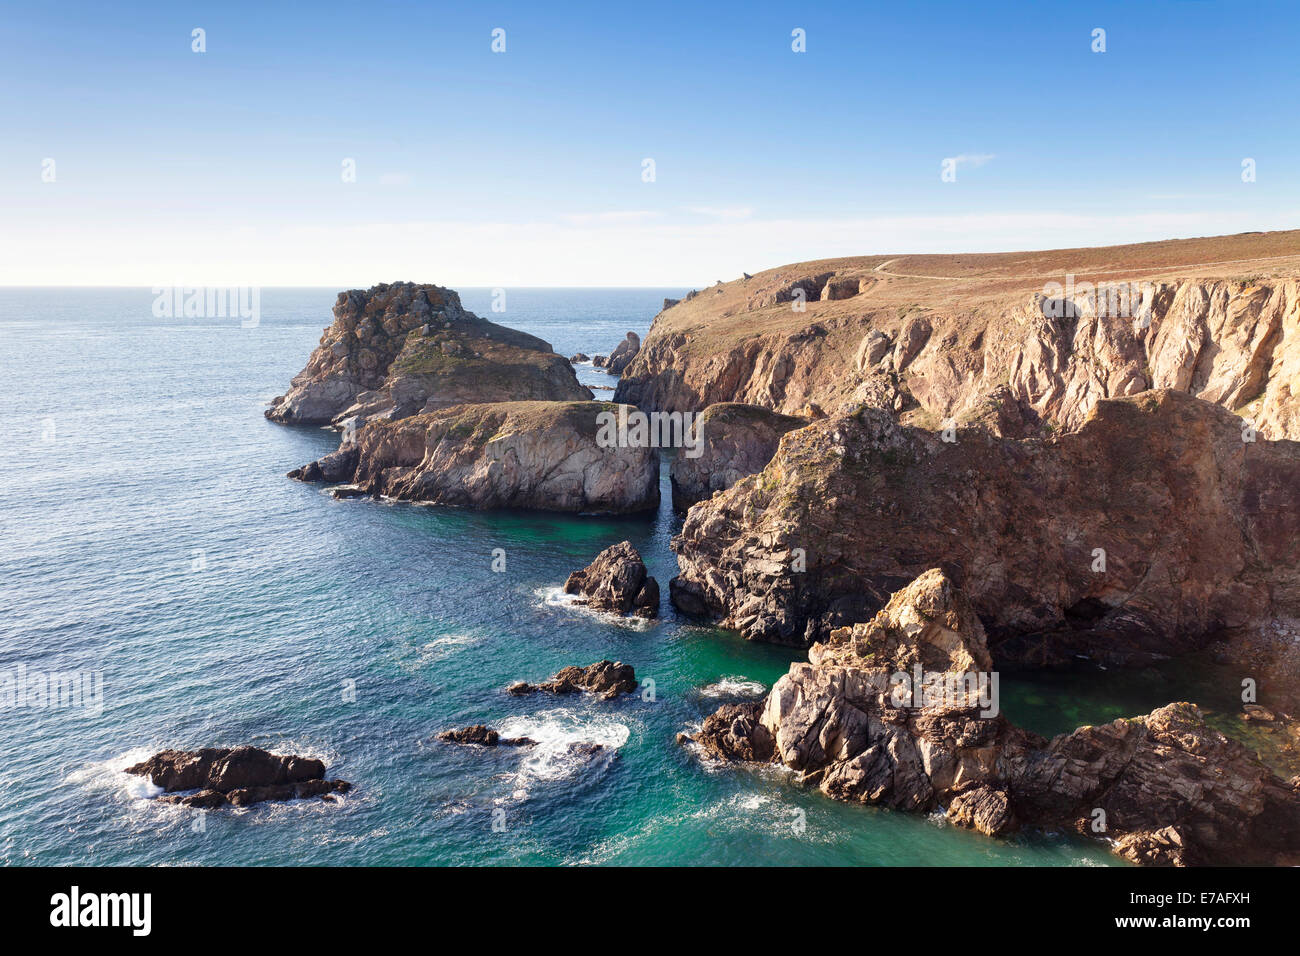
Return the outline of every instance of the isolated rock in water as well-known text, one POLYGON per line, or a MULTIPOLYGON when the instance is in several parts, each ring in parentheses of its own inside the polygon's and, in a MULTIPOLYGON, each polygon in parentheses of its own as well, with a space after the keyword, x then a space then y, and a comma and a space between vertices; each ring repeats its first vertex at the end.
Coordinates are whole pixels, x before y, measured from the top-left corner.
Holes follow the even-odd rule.
POLYGON ((565 593, 578 595, 583 603, 595 609, 647 618, 656 617, 658 613, 659 589, 657 582, 649 573, 640 556, 630 542, 624 541, 603 550, 589 566, 570 575, 564 586, 565 593))
POLYGON ((331 794, 347 792, 351 786, 347 781, 323 779, 326 765, 320 760, 293 755, 277 755, 257 748, 245 746, 234 748, 207 748, 195 751, 166 750, 126 769, 127 773, 146 777, 169 794, 196 789, 196 794, 159 798, 165 801, 203 808, 213 808, 225 805, 245 806, 269 800, 285 800, 315 796, 332 799, 331 794))
POLYGON ((579 384, 570 365, 541 339, 479 318, 461 307, 457 292, 433 285, 394 283, 340 293, 334 309, 335 319, 288 392, 274 400, 266 416, 278 422, 324 424, 355 416, 397 418, 463 403, 520 400, 574 400, 591 398, 591 393, 579 384))
POLYGON ((1002 440, 981 426, 956 428, 951 443, 925 430, 900 426, 880 410, 820 421, 786 435, 766 470, 691 508, 674 543, 681 573, 670 586, 674 604, 693 614, 703 609, 749 637, 798 645, 822 639, 835 627, 866 619, 898 588, 932 566, 948 569, 991 631, 990 651, 1001 666, 1070 666, 1082 657, 1107 665, 1141 665, 1201 647, 1214 637, 1267 673, 1269 695, 1300 686, 1300 662, 1279 652, 1266 667, 1269 642, 1246 637, 1300 616, 1300 443, 1242 440, 1242 422, 1223 409, 1174 390, 1099 402, 1079 432, 1041 440, 1002 440))
POLYGON ((592 359, 587 354, 579 352, 570 357, 570 364, 576 364, 588 362, 592 359))
POLYGON ((641 346, 640 337, 634 332, 628 331, 624 341, 620 342, 608 358, 604 368, 611 374, 620 374, 633 361, 641 346))
POLYGON ((592 359, 592 363, 594 367, 601 368, 606 366, 609 357, 597 354, 592 359))
POLYGON ((659 460, 655 448, 601 447, 597 442, 600 412, 617 412, 617 406, 599 402, 510 402, 459 406, 394 421, 371 421, 357 431, 354 441, 355 460, 327 458, 289 474, 310 481, 318 473, 356 486, 353 493, 481 509, 511 508, 590 513, 632 513, 658 507, 659 460))
POLYGON ((953 822, 993 836, 1027 825, 1114 839, 1116 852, 1137 862, 1181 865, 1274 862, 1300 851, 1300 793, 1265 767, 1249 750, 1210 727, 1194 704, 1172 703, 1145 716, 1077 730, 1049 741, 1013 726, 996 710, 997 696, 987 665, 986 638, 974 609, 946 575, 934 568, 900 591, 869 624, 838 629, 810 651, 808 664, 794 663, 763 701, 727 705, 706 719, 700 732, 688 737, 714 758, 782 763, 832 798, 921 812, 944 809, 953 822))
POLYGON ((730 403, 720 403, 709 407, 696 419, 697 439, 700 443, 700 454, 693 458, 680 450, 671 465, 671 481, 674 509, 684 511, 695 503, 730 487, 742 478, 762 471, 775 453, 782 435, 807 424, 806 420, 773 412, 759 406, 730 403))
POLYGON ((507 746, 533 746, 537 742, 528 737, 502 738, 497 730, 481 725, 474 725, 463 728, 445 731, 438 734, 437 739, 445 742, 459 744, 473 744, 486 747, 507 746))
POLYGON ((545 692, 563 694, 585 691, 599 695, 604 699, 612 699, 622 694, 634 692, 638 686, 632 665, 603 660, 586 667, 569 666, 562 669, 549 681, 535 685, 524 682, 514 683, 506 691, 513 695, 524 695, 535 692, 545 692))

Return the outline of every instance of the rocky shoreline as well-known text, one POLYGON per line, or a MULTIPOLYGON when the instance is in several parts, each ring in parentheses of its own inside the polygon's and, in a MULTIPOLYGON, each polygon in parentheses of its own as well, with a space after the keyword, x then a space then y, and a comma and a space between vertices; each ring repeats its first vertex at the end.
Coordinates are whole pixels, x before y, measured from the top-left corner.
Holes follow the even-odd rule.
MULTIPOLYGON (((345 433, 338 450, 289 474, 358 494, 465 507, 627 514, 658 507, 658 450, 604 446, 595 436, 598 410, 696 413, 701 454, 672 456, 673 509, 684 513, 668 595, 677 611, 757 639, 809 649, 763 699, 723 705, 682 741, 712 760, 781 764, 831 798, 945 816, 993 837, 1024 829, 1068 830, 1105 841, 1128 861, 1159 866, 1291 861, 1300 857, 1300 790, 1208 722, 1195 703, 1174 700, 1150 713, 1045 739, 1010 723, 998 709, 998 670, 1142 667, 1207 649, 1238 673, 1249 718, 1292 729, 1288 714, 1300 711, 1300 357, 1300 277, 1287 268, 1252 276, 1164 269, 1167 262, 1195 262, 1207 239, 1133 247, 971 257, 865 257, 788 265, 665 302, 644 342, 634 333, 591 364, 619 377, 614 404, 592 402, 567 361, 541 342, 465 314, 449 289, 401 284, 341 294, 334 321, 303 373, 266 414, 275 421, 332 422, 345 433), (1026 274, 1075 263, 1109 277, 1131 266, 1134 281, 1052 289, 1026 274)), ((563 589, 594 610, 653 618, 660 588, 628 540, 571 574, 563 589)), ((587 691, 607 699, 636 690, 631 666, 605 661, 508 688, 511 695, 587 691)), ((478 725, 438 735, 451 743, 532 746, 478 725)), ((1238 237, 1242 250, 1268 252, 1276 237, 1238 237)))

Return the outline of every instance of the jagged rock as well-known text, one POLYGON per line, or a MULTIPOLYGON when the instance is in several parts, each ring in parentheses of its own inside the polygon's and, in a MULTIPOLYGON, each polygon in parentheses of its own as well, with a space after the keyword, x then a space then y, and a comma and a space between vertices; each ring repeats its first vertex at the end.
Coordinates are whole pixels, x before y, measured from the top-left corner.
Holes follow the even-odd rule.
POLYGON ((289 475, 311 481, 317 474, 356 485, 346 492, 481 509, 512 508, 593 513, 630 513, 657 508, 659 471, 656 448, 603 447, 597 442, 601 412, 616 412, 618 407, 602 402, 508 402, 459 406, 394 421, 371 421, 356 433, 353 445, 289 475))
POLYGON ((537 742, 528 737, 502 738, 496 729, 489 728, 484 725, 474 725, 442 732, 437 735, 437 739, 445 742, 459 744, 472 744, 486 747, 507 746, 533 746, 537 742))
POLYGON ((632 665, 603 660, 586 667, 569 666, 561 669, 548 681, 535 685, 524 682, 518 682, 509 686, 506 692, 518 696, 539 692, 565 694, 583 691, 595 694, 606 700, 612 699, 622 694, 634 692, 638 686, 632 665))
POLYGON ((600 368, 606 367, 608 359, 607 356, 596 354, 598 355, 593 356, 592 361, 593 367, 600 368))
POLYGON ((1181 865, 1268 862, 1287 858, 1300 848, 1300 794, 1265 767, 1251 751, 1210 727, 1194 704, 1173 703, 1140 717, 1077 730, 1048 741, 1011 725, 996 709, 996 694, 985 695, 993 675, 977 670, 986 664, 985 635, 972 606, 948 577, 935 568, 908 584, 868 624, 835 630, 826 644, 813 646, 808 664, 794 663, 763 701, 724 706, 691 738, 715 758, 782 763, 832 798, 922 812, 945 807, 951 821, 996 836, 1024 825, 1069 829, 1114 840, 1116 851, 1137 862, 1181 865), (1101 818, 1104 830, 1091 828, 1101 818))
POLYGON ((569 360, 571 364, 577 364, 591 361, 591 357, 581 351, 571 356, 569 360))
POLYGON ((700 443, 700 454, 694 458, 680 451, 671 465, 671 483, 674 508, 683 512, 693 504, 729 487, 745 476, 762 471, 775 452, 783 434, 807 424, 806 420, 773 412, 758 406, 729 403, 722 403, 707 408, 696 421, 697 439, 700 443))
POLYGON ((718 402, 746 402, 793 414, 812 401, 838 416, 864 403, 910 417, 910 425, 959 418, 1001 384, 1055 430, 1075 430, 1086 421, 1097 401, 1164 387, 1188 392, 1249 418, 1264 438, 1300 438, 1300 283, 1296 278, 1300 232, 1279 232, 1093 249, 976 256, 882 257, 861 257, 788 265, 718 287, 712 296, 690 299, 656 317, 636 359, 624 370, 615 399, 649 410, 698 412, 718 402), (812 339, 791 336, 814 317, 828 334, 812 339), (1050 281, 1064 282, 1068 272, 1078 284, 1046 296, 1050 281), (799 312, 788 303, 801 288, 807 307, 799 312), (1174 266, 1197 264, 1194 274, 1174 266), (1085 280, 1107 287, 1092 292, 1085 280))
POLYGON ((610 374, 620 374, 633 361, 641 346, 640 338, 634 331, 628 331, 624 340, 620 342, 608 358, 604 366, 610 374))
POLYGON ((325 765, 321 760, 293 755, 277 755, 254 747, 245 746, 233 748, 206 748, 194 751, 166 750, 126 769, 127 773, 146 777, 170 795, 159 800, 205 809, 228 805, 245 806, 272 800, 278 801, 318 796, 330 800, 333 794, 346 792, 352 787, 346 780, 324 780, 325 765), (176 793, 194 790, 194 794, 176 793))
POLYGON ((630 542, 624 541, 603 550, 588 567, 570 574, 564 586, 564 593, 579 595, 583 603, 595 609, 647 618, 656 617, 658 613, 659 589, 657 581, 649 574, 640 556, 630 542))
POLYGON ((277 422, 325 424, 353 417, 394 419, 463 403, 520 400, 574 400, 591 398, 591 392, 579 384, 570 365, 543 340, 480 318, 462 308, 456 292, 438 286, 399 282, 339 293, 333 322, 286 394, 275 399, 265 416, 277 422))
POLYGON ((1222 639, 1227 653, 1264 670, 1263 693, 1284 702, 1300 684, 1297 655, 1269 652, 1287 641, 1249 641, 1246 636, 1300 617, 1300 443, 1242 440, 1241 422, 1222 408, 1169 390, 1099 402, 1080 431, 1041 440, 1001 439, 979 424, 958 428, 951 443, 926 430, 900 426, 881 410, 821 421, 787 434, 766 470, 691 508, 674 545, 681 572, 669 588, 675 604, 686 613, 707 612, 748 637, 792 644, 809 644, 842 625, 867 618, 897 588, 928 568, 941 565, 955 576, 994 635, 989 648, 1001 666, 1071 666, 1081 657, 1107 665, 1142 665, 1222 639), (802 549, 806 568, 795 567, 796 550, 802 549))
POLYGON ((1115 843, 1114 851, 1120 856, 1132 862, 1144 865, 1167 866, 1187 866, 1186 852, 1181 834, 1177 827, 1169 826, 1153 832, 1141 832, 1122 835, 1115 843))

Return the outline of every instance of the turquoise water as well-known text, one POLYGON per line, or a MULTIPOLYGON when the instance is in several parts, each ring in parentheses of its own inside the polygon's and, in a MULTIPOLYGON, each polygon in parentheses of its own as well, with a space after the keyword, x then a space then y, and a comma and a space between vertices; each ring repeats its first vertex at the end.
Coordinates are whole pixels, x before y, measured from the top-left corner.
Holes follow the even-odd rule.
MULTIPOLYGON (((270 424, 260 412, 302 366, 329 320, 334 290, 263 290, 261 325, 243 330, 237 320, 155 320, 149 290, 9 290, 0 290, 0 374, 14 400, 0 486, 0 669, 103 671, 104 711, 22 708, 0 711, 0 859, 9 864, 484 864, 1101 864, 1113 862, 1104 849, 1055 834, 994 841, 921 817, 831 803, 777 771, 704 768, 673 740, 723 701, 770 685, 798 654, 678 620, 665 600, 662 621, 635 627, 564 606, 553 595, 568 573, 620 538, 631 539, 665 589, 675 566, 667 541, 680 523, 665 506, 653 517, 614 520, 523 514, 483 514, 359 500, 338 501, 283 474, 336 445, 333 432, 270 424), (207 815, 156 804, 119 768, 160 748, 243 744, 317 755, 356 789, 336 805, 311 800, 207 815), (502 688, 606 657, 626 661, 656 683, 655 701, 512 698, 502 688), (541 740, 537 750, 459 748, 430 741, 438 730, 480 721, 541 740), (603 741, 613 757, 589 763, 566 756, 565 743, 603 741), (493 548, 506 549, 506 572, 491 571, 493 548)), ((492 314, 488 289, 463 294, 468 309, 547 338, 559 352, 608 353, 629 328, 644 334, 663 297, 684 290, 510 290, 506 315, 492 314)), ((1115 699, 1048 682, 1003 685, 1007 711, 1032 726, 1110 718, 1115 699)), ((585 382, 613 384, 602 372, 581 369, 585 382)))

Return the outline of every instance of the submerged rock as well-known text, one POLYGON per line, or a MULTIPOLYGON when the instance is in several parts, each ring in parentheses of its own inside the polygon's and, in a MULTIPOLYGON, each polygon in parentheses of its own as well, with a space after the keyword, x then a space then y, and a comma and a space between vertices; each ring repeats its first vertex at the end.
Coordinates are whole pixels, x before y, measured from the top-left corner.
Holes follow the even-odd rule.
POLYGON ((265 415, 273 421, 289 423, 338 424, 350 417, 395 419, 468 402, 590 399, 592 394, 578 383, 571 366, 543 340, 480 318, 462 308, 457 292, 434 285, 399 282, 339 293, 333 322, 286 394, 275 399, 265 415))
POLYGON ((320 760, 293 755, 278 755, 253 747, 246 746, 234 748, 207 748, 194 751, 166 750, 126 769, 127 773, 146 777, 169 794, 192 790, 198 793, 159 797, 162 801, 202 808, 213 808, 227 805, 246 806, 265 801, 278 801, 317 796, 332 800, 332 794, 346 792, 352 787, 347 781, 323 779, 326 765, 320 760))
POLYGON ((993 836, 1024 826, 1073 829, 1083 835, 1111 839, 1117 852, 1140 863, 1213 864, 1274 861, 1300 850, 1300 793, 1265 767, 1249 750, 1208 726, 1195 705, 1175 702, 1144 716, 1066 733, 1049 741, 1013 726, 996 709, 996 684, 989 696, 985 633, 971 605, 945 574, 934 568, 900 591, 869 624, 838 629, 810 651, 808 664, 794 663, 763 701, 727 705, 706 719, 700 732, 689 737, 713 758, 782 763, 832 798, 920 812, 944 809, 953 822, 993 836), (903 678, 924 673, 924 696, 903 678))
POLYGON ((610 700, 622 694, 634 692, 638 687, 633 667, 624 663, 603 660, 586 667, 569 666, 562 669, 548 681, 535 685, 520 681, 509 686, 506 691, 513 695, 524 695, 536 692, 546 692, 556 694, 565 694, 584 691, 599 695, 603 699, 610 700))
POLYGON ((603 402, 505 402, 459 406, 391 422, 373 420, 357 431, 353 444, 319 461, 289 473, 291 478, 351 482, 351 493, 482 509, 510 508, 612 514, 651 510, 658 506, 659 461, 656 448, 604 447, 597 443, 599 414, 618 408, 603 402))
POLYGON ((564 586, 564 593, 578 595, 582 603, 592 608, 622 614, 631 614, 644 618, 654 618, 658 615, 659 589, 657 581, 650 575, 642 559, 630 542, 624 541, 603 550, 587 568, 571 573, 564 586))

